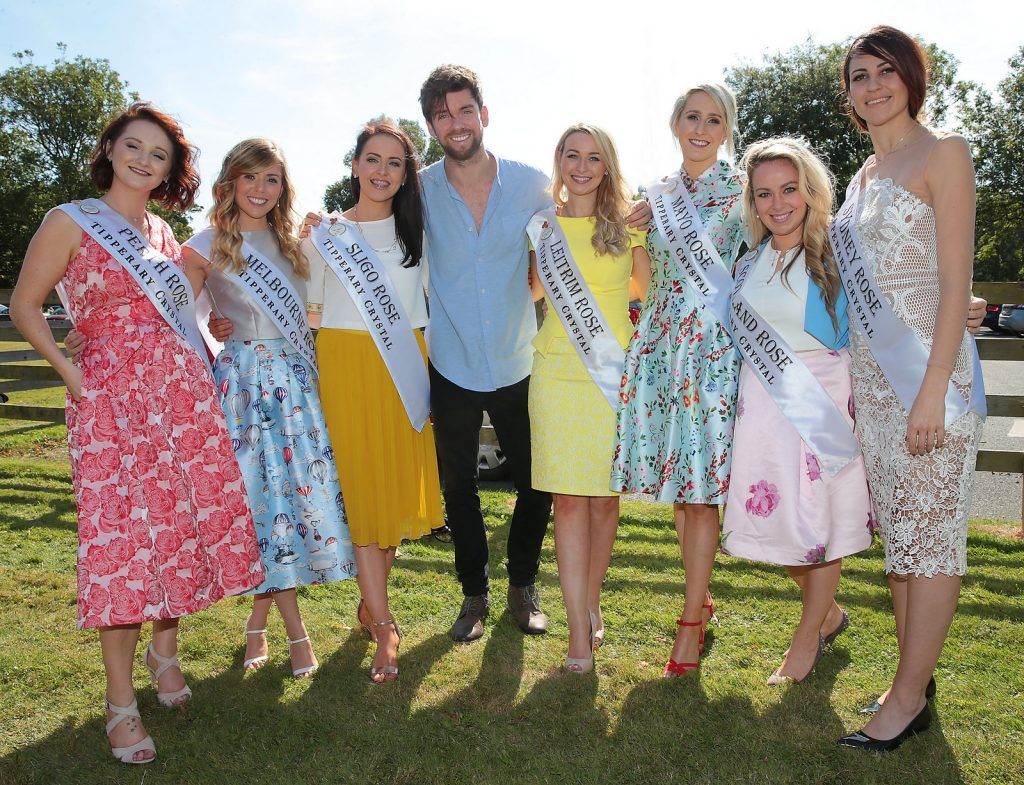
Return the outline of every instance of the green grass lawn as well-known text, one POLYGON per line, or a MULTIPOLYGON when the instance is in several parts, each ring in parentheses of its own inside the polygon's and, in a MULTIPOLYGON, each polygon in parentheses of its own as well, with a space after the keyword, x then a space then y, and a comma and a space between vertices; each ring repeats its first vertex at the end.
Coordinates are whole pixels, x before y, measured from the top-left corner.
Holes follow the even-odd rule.
MULTIPOLYGON (((142 714, 158 745, 158 761, 146 767, 122 766, 108 752, 101 709, 103 681, 96 633, 75 630, 75 512, 65 463, 0 457, 0 743, 0 783, 161 783, 716 783, 1019 783, 1024 781, 1024 675, 1020 664, 1024 645, 1024 544, 976 522, 970 537, 970 571, 938 675, 938 726, 885 758, 837 749, 833 739, 862 723, 855 710, 887 686, 896 661, 895 641, 879 547, 848 560, 839 598, 854 620, 805 685, 772 690, 763 683, 777 664, 799 612, 797 592, 778 569, 720 556, 712 581, 721 619, 699 678, 660 679, 680 604, 682 573, 667 507, 626 503, 604 601, 608 638, 593 676, 561 673, 567 637, 550 537, 545 543, 540 581, 552 631, 547 637, 523 638, 504 611, 505 574, 501 566, 510 512, 510 494, 484 492, 485 513, 491 529, 494 610, 483 641, 457 646, 445 634, 461 599, 452 574, 452 546, 428 539, 402 547, 392 581, 394 610, 404 630, 400 681, 380 688, 366 678, 373 649, 355 626, 356 582, 302 590, 300 601, 323 667, 310 682, 291 679, 280 618, 271 618, 272 663, 245 679, 241 671, 246 600, 231 599, 184 622, 181 655, 195 695, 186 715, 160 708, 140 666, 135 680, 142 714)), ((24 438, 31 425, 8 426, 6 439, 24 438)))

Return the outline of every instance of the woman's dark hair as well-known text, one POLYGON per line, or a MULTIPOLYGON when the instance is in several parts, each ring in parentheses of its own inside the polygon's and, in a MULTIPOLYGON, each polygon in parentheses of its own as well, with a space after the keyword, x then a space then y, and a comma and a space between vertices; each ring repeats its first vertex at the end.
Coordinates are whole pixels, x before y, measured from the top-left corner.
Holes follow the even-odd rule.
MULTIPOLYGON (((353 161, 358 161, 367 142, 374 136, 387 135, 397 140, 404 147, 405 173, 404 182, 395 194, 392 204, 397 235, 404 253, 402 267, 416 267, 421 261, 424 225, 418 173, 419 161, 415 146, 407 133, 390 118, 379 118, 370 121, 365 125, 357 138, 353 161)), ((358 177, 352 177, 353 195, 358 203, 361 189, 358 177)))
POLYGON ((169 115, 157 109, 149 102, 134 102, 126 110, 109 122, 103 131, 92 153, 90 164, 90 177, 95 186, 102 191, 109 190, 113 180, 113 166, 108 156, 109 150, 130 123, 136 120, 148 121, 160 127, 172 142, 171 167, 167 180, 150 192, 150 199, 158 202, 170 210, 187 210, 192 207, 201 181, 193 161, 198 157, 198 149, 187 140, 180 125, 169 115))
POLYGON ((869 55, 889 63, 893 67, 908 90, 908 110, 911 117, 917 120, 924 104, 927 91, 929 72, 928 57, 918 42, 907 34, 895 28, 883 25, 875 27, 854 39, 844 59, 842 69, 842 81, 847 100, 846 112, 861 130, 867 130, 867 124, 856 112, 848 98, 851 84, 850 68, 852 57, 859 55, 869 55))
POLYGON ((446 103, 446 98, 449 93, 469 90, 478 107, 483 108, 483 98, 478 76, 471 70, 463 66, 447 64, 436 67, 421 86, 420 103, 422 113, 427 123, 432 123, 434 117, 446 103))

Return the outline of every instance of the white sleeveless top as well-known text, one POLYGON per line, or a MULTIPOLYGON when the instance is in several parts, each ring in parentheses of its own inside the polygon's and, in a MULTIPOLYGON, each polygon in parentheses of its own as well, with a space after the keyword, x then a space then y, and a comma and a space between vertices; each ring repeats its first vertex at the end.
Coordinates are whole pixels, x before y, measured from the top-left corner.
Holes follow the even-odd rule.
MULTIPOLYGON (((757 312, 774 327, 796 352, 819 350, 828 348, 804 329, 809 282, 806 270, 803 248, 798 249, 797 257, 784 280, 781 271, 774 272, 779 253, 767 242, 761 251, 741 291, 757 312)), ((794 250, 786 251, 786 261, 782 264, 783 269, 791 258, 794 250)))
MULTIPOLYGON (((424 328, 428 322, 427 307, 424 288, 427 272, 425 251, 418 266, 402 267, 403 251, 397 240, 394 215, 382 220, 360 222, 359 226, 366 240, 377 254, 396 290, 413 328, 424 328)), ((366 325, 344 286, 327 266, 322 257, 307 237, 302 243, 302 249, 310 265, 310 278, 306 299, 310 312, 322 309, 321 328, 356 330, 366 331, 366 325)), ((323 217, 327 220, 340 214, 334 213, 323 217)))

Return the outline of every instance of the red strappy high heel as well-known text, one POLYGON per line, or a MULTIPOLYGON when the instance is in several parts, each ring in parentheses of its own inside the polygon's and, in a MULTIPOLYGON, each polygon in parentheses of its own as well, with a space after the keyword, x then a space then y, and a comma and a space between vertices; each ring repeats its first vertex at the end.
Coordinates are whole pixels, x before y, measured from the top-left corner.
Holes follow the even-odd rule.
MULTIPOLYGON (((699 670, 699 661, 690 663, 681 663, 669 658, 669 659, 663 670, 663 677, 668 678, 681 676, 699 670)), ((688 622, 680 619, 675 623, 682 627, 690 627, 695 626, 700 627, 698 643, 698 657, 703 653, 704 643, 704 636, 703 621, 688 622)))
POLYGON ((707 592, 702 609, 707 609, 709 613, 708 623, 713 622, 717 624, 719 623, 716 614, 716 608, 714 600, 710 592, 707 592))

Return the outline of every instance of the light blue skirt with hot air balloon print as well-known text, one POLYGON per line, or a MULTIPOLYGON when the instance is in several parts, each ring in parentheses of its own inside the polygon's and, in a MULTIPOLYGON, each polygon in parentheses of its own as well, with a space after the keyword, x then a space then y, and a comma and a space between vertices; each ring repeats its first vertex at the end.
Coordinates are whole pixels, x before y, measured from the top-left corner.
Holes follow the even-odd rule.
POLYGON ((294 350, 285 338, 227 342, 215 361, 214 370, 234 451, 245 483, 267 579, 249 593, 262 593, 343 580, 357 574, 336 465, 320 402, 316 377, 306 360, 294 350))

